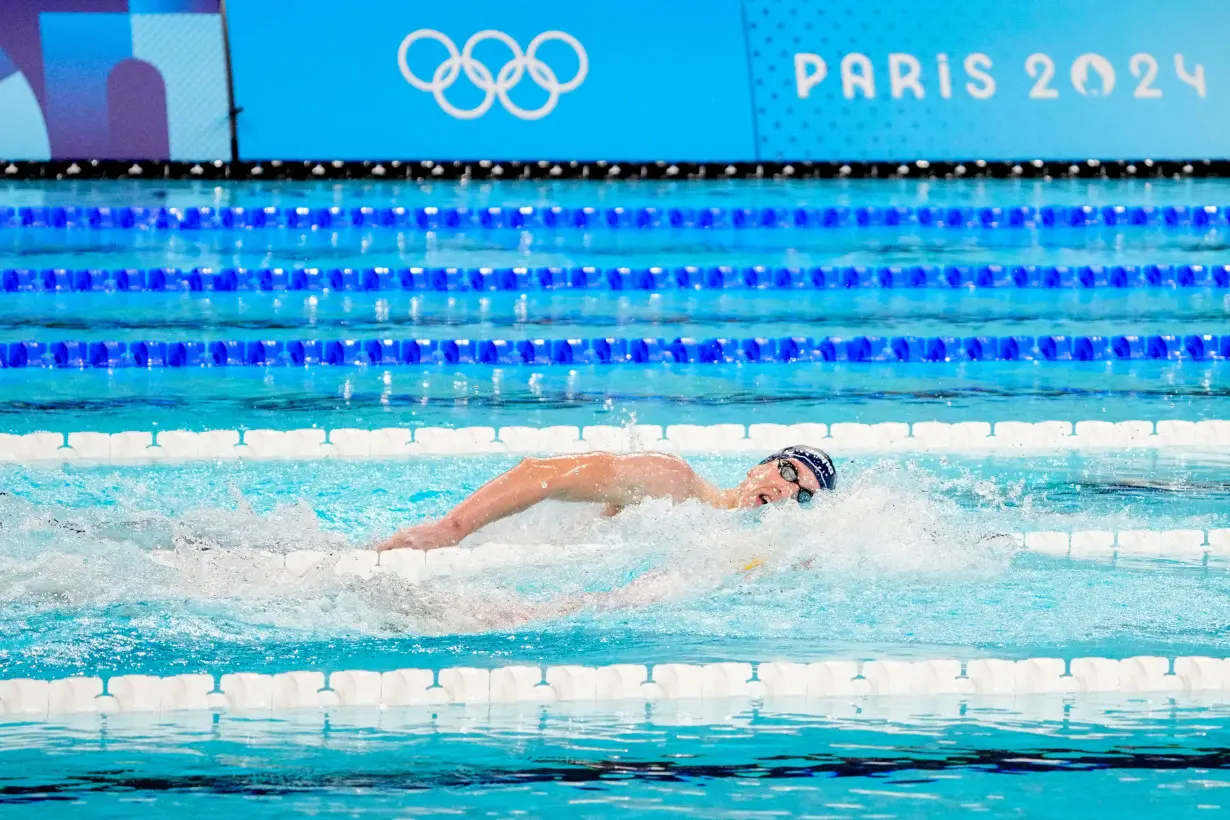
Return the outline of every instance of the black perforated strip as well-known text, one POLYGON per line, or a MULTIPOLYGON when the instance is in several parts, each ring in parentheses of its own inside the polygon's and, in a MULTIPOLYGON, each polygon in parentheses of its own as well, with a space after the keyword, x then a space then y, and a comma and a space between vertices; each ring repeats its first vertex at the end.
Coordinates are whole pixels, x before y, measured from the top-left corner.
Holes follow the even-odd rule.
POLYGON ((1132 178, 1230 177, 1230 160, 1139 160, 1019 161, 915 162, 742 162, 724 163, 581 161, 290 161, 213 161, 209 162, 92 160, 35 162, 0 160, 0 179, 116 179, 295 180, 331 179, 444 180, 552 179, 583 180, 651 179, 660 180, 811 178, 899 179, 904 178, 1132 178))

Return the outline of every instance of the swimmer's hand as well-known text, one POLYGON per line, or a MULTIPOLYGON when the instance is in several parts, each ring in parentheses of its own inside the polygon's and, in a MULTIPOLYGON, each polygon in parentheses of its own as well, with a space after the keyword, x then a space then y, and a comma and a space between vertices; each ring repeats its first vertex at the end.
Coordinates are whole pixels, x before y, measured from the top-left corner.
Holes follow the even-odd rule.
POLYGON ((399 530, 387 539, 372 546, 375 551, 384 551, 398 549, 411 549, 428 550, 453 546, 461 541, 464 536, 459 527, 446 518, 441 520, 399 530))

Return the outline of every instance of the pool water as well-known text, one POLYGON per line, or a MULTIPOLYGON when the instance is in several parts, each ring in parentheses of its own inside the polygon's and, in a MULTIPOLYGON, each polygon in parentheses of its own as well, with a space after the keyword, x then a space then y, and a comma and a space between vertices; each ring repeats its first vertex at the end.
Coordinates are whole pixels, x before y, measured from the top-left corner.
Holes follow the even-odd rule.
MULTIPOLYGON (((0 679, 318 670, 789 661, 1229 656, 1230 558, 1068 558, 1023 550, 1011 534, 1051 531, 1212 530, 1230 528, 1230 449, 1215 446, 1024 453, 836 453, 841 486, 810 506, 734 513, 649 502, 608 520, 588 508, 545 505, 473 536, 464 546, 512 544, 505 562, 422 581, 271 569, 269 555, 359 550, 397 527, 440 515, 517 459, 506 455, 406 459, 242 461, 111 465, 0 463, 0 672, 0 679)), ((6 815, 124 816, 203 809, 244 816, 323 813, 638 816, 669 810, 692 816, 937 816, 967 811, 1015 818, 1102 807, 1126 816, 1201 816, 1226 811, 1229 724, 1221 692, 991 699, 713 700, 283 712, 72 715, 0 723, 0 805, 6 815)), ((590 365, 0 369, 0 433, 216 430, 878 422, 1230 420, 1225 361, 1172 361, 590 365)), ((917 335, 1222 334, 1230 305, 1225 288, 715 291, 0 293, 0 342, 346 338, 526 338, 917 335)), ((777 265, 1230 264, 1224 229, 951 230, 908 228, 820 231, 488 231, 462 235, 389 231, 195 231, 8 229, 0 231, 0 268, 777 265)), ((48 184, 0 187, 0 205, 512 205, 1223 204, 1230 183, 1198 182, 942 182, 342 184, 48 184)), ((726 454, 689 458, 706 479, 732 485, 756 459, 726 454)))
POLYGON ((5 733, 10 750, 0 796, 7 816, 130 816, 135 812, 225 811, 252 817, 360 813, 374 817, 441 814, 474 816, 563 815, 574 817, 640 816, 670 811, 699 816, 747 816, 762 813, 815 817, 913 817, 976 813, 991 817, 1052 816, 1056 806, 1098 805, 1121 816, 1214 817, 1224 805, 1228 718, 1223 704, 1190 702, 1153 710, 1095 698, 1079 712, 1046 721, 1005 708, 948 719, 927 713, 823 714, 801 708, 712 710, 663 705, 622 710, 560 710, 547 714, 494 708, 488 713, 397 713, 207 721, 180 725, 114 720, 104 732, 86 722, 21 727, 5 733))

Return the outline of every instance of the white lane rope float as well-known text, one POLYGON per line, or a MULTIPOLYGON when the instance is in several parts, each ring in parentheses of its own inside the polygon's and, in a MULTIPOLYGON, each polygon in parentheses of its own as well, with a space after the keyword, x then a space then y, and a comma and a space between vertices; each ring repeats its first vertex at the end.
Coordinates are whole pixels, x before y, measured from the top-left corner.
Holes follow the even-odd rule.
POLYGON ((670 425, 510 427, 397 427, 374 429, 335 428, 221 430, 183 430, 0 434, 0 463, 27 464, 65 462, 124 464, 185 461, 361 459, 500 454, 550 455, 603 450, 616 452, 659 451, 687 454, 763 454, 797 443, 830 449, 837 455, 885 453, 1001 454, 1177 448, 1230 449, 1230 420, 1082 421, 918 422, 849 423, 670 425))
POLYGON ((1078 696, 1092 692, 1159 697, 1198 692, 1222 702, 1230 696, 1230 659, 1205 656, 1138 656, 1121 659, 1096 657, 1007 659, 855 660, 739 662, 701 664, 515 665, 491 669, 478 667, 408 668, 382 672, 370 670, 298 671, 275 673, 182 674, 166 677, 144 675, 80 676, 49 680, 22 678, 0 680, 0 720, 32 720, 71 714, 226 712, 255 715, 292 710, 334 710, 349 707, 379 708, 510 703, 540 704, 681 701, 771 702, 780 698, 842 701, 942 697, 961 703, 988 699, 992 705, 1023 696, 1078 696))

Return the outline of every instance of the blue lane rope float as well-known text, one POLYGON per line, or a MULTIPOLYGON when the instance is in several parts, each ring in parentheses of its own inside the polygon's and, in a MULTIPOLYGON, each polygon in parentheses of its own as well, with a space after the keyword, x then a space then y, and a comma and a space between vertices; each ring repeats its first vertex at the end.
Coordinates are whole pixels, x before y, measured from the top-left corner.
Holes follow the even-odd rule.
POLYGON ((1230 206, 1201 205, 1131 206, 1056 205, 1022 206, 945 206, 704 207, 699 208, 530 206, 477 208, 455 207, 188 207, 180 208, 41 206, 0 207, 0 228, 54 228, 192 230, 280 228, 302 230, 320 229, 379 228, 430 231, 452 231, 474 229, 702 229, 850 228, 910 226, 957 229, 1126 227, 1224 227, 1230 225, 1230 206))
POLYGON ((341 291, 352 292, 476 292, 545 290, 683 290, 916 289, 920 288, 962 290, 978 288, 1035 289, 1230 288, 1230 265, 1142 265, 1027 266, 1015 265, 947 266, 814 266, 810 267, 756 266, 599 267, 469 268, 421 267, 398 268, 264 268, 38 269, 0 269, 0 293, 128 292, 341 291))
POLYGON ((62 341, 46 342, 32 341, 0 343, 0 368, 123 368, 275 366, 513 365, 614 365, 668 363, 767 363, 778 362, 951 363, 997 361, 1076 362, 1125 361, 1218 361, 1230 358, 1230 335, 1188 335, 945 337, 892 336, 745 338, 623 338, 507 340, 493 339, 424 340, 406 339, 247 341, 228 340, 165 342, 62 341))

